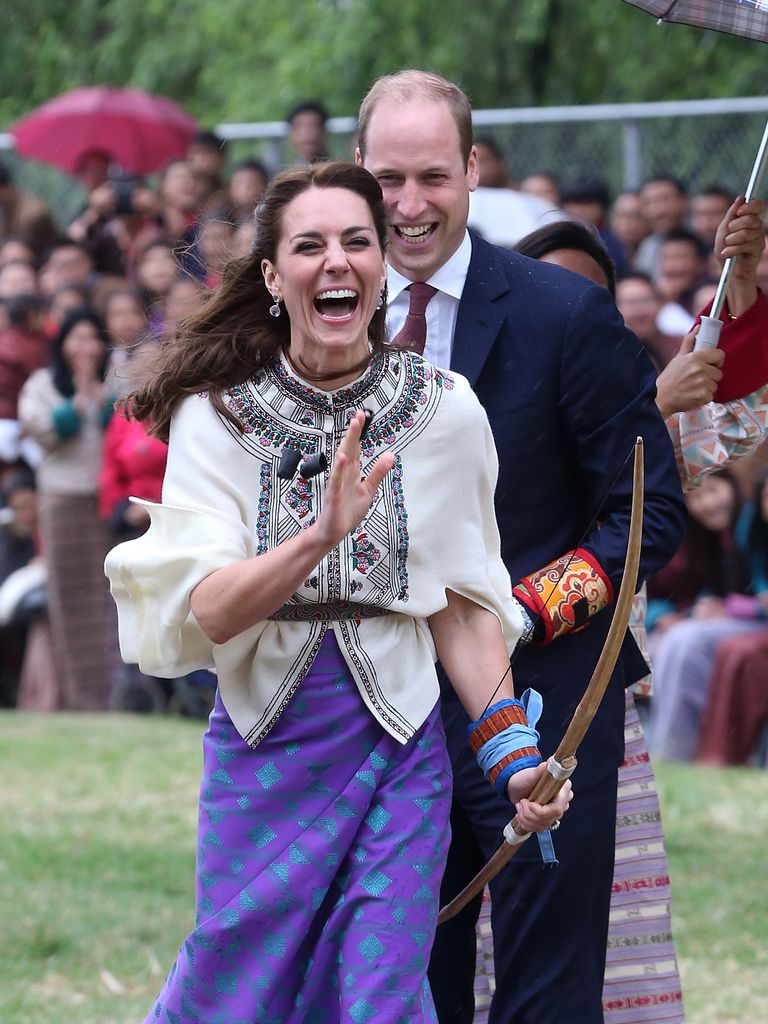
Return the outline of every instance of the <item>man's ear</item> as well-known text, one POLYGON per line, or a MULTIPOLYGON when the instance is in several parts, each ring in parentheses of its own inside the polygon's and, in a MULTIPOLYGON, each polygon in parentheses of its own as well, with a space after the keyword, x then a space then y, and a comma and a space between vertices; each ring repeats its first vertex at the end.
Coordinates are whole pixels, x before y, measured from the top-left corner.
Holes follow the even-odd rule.
POLYGON ((363 160, 361 152, 358 146, 355 149, 355 163, 363 167, 363 160))
POLYGON ((267 288, 270 293, 280 293, 279 275, 271 261, 266 258, 262 260, 261 267, 262 274, 267 288))

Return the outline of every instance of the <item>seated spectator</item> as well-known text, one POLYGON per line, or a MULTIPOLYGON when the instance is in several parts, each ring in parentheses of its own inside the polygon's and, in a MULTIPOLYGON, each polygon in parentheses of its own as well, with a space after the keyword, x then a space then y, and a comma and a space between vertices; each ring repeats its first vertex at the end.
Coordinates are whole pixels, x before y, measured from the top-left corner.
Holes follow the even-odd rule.
POLYGON ((186 160, 199 185, 200 195, 200 209, 204 212, 211 212, 225 207, 227 200, 227 190, 224 174, 227 157, 227 142, 212 131, 206 130, 197 133, 189 144, 186 155, 186 160))
POLYGON ((495 188, 509 188, 513 187, 510 181, 503 152, 497 142, 491 136, 484 136, 475 139, 475 147, 477 152, 479 179, 478 183, 480 187, 495 188))
POLYGON ((285 167, 307 165, 328 159, 326 133, 326 126, 328 115, 326 108, 319 101, 309 100, 298 104, 288 114, 286 120, 289 126, 288 137, 289 146, 294 155, 287 160, 285 167))
POLYGON ((623 247, 628 267, 633 268, 636 255, 640 244, 651 232, 643 213, 642 203, 639 192, 632 190, 625 190, 617 195, 612 205, 609 217, 609 226, 623 247))
POLYGON ((654 283, 663 303, 656 323, 661 333, 678 337, 685 334, 692 327, 694 310, 693 302, 696 291, 707 275, 708 252, 695 234, 682 227, 669 232, 662 238, 659 250, 658 273, 654 283))
POLYGON ((113 400, 103 387, 109 354, 108 339, 100 320, 88 309, 74 309, 68 313, 54 342, 50 366, 34 373, 24 385, 19 400, 19 418, 27 434, 37 442, 43 454, 37 473, 41 544, 48 572, 48 605, 57 674, 56 707, 69 710, 102 710, 107 708, 113 667, 117 664, 113 610, 102 567, 108 546, 108 534, 98 512, 97 498, 104 432, 112 413, 113 400))
POLYGON ((36 501, 34 475, 28 468, 17 468, 3 482, 0 498, 0 707, 15 707, 27 636, 27 622, 33 602, 41 603, 29 590, 35 583, 31 580, 23 581, 18 572, 27 567, 36 555, 35 538, 37 526, 36 501))
POLYGON ((740 540, 750 554, 754 596, 725 605, 730 615, 757 620, 764 627, 757 632, 728 638, 718 646, 702 720, 696 760, 715 765, 746 764, 753 752, 759 736, 768 721, 768 475, 764 475, 757 481, 753 501, 745 507, 740 524, 740 540))
POLYGON ((520 183, 519 191, 539 198, 554 208, 560 208, 560 182, 557 176, 548 172, 538 172, 526 176, 520 183))
POLYGON ((613 262, 617 276, 622 276, 629 268, 623 246, 607 225, 607 219, 610 206, 610 194, 607 184, 599 179, 580 178, 564 183, 560 192, 560 205, 564 212, 571 218, 584 221, 594 226, 613 262))
POLYGON ((40 271, 40 288, 45 295, 50 296, 61 289, 72 285, 90 290, 96 278, 93 257, 86 246, 63 236, 49 250, 40 271))
POLYGON ((37 196, 18 188, 7 165, 0 160, 0 237, 20 239, 33 250, 35 261, 39 261, 50 246, 59 235, 59 230, 48 206, 37 196))
POLYGON ((676 354, 682 340, 682 335, 675 337, 662 334, 658 328, 657 321, 662 305, 662 299, 649 276, 638 272, 633 272, 620 280, 617 285, 616 294, 617 305, 626 325, 637 335, 653 362, 659 374, 676 354))
POLYGON ((664 570, 649 580, 648 624, 654 627, 649 639, 656 687, 652 708, 652 747, 660 757, 671 760, 692 760, 697 746, 701 713, 705 708, 716 648, 726 638, 760 631, 765 626, 762 622, 732 614, 746 594, 753 593, 757 580, 749 566, 757 552, 738 542, 736 528, 741 505, 735 479, 728 470, 718 470, 703 478, 699 487, 688 494, 690 518, 683 547, 664 570))
POLYGON ((269 176, 266 168, 259 160, 249 159, 238 164, 233 171, 229 188, 229 206, 234 223, 238 225, 253 219, 256 206, 261 200, 268 184, 269 176))
POLYGON ((640 244, 634 262, 635 269, 645 273, 655 281, 659 272, 659 257, 662 238, 670 232, 683 227, 688 211, 688 194, 686 186, 678 179, 670 176, 661 175, 650 179, 641 187, 640 194, 643 215, 651 232, 640 244))
POLYGON ((6 310, 9 326, 0 331, 0 420, 18 420, 18 398, 22 388, 33 372, 49 364, 51 344, 45 332, 46 316, 46 302, 41 296, 32 294, 17 296, 6 301, 6 310))

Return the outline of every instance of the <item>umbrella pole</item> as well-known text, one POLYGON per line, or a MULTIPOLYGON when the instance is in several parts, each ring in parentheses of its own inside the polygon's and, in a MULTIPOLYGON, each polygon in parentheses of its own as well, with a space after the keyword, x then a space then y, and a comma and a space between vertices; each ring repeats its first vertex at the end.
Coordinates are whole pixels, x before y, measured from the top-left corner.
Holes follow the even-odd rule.
MULTIPOLYGON (((719 318, 725 301, 728 284, 732 273, 734 262, 733 256, 725 260, 709 316, 701 317, 701 324, 695 345, 695 351, 718 346, 720 331, 723 325, 719 318)), ((758 189, 762 176, 768 163, 768 121, 766 123, 761 142, 754 162, 745 194, 745 200, 749 201, 758 189)))

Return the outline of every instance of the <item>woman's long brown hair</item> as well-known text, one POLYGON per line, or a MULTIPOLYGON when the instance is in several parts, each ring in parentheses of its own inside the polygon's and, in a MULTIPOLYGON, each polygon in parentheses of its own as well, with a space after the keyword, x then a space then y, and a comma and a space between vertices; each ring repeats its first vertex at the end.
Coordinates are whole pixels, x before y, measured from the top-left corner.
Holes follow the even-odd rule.
MULTIPOLYGON (((386 247, 387 223, 381 189, 374 177, 357 164, 337 161, 286 171, 274 179, 256 213, 257 229, 252 254, 229 262, 218 290, 198 313, 183 322, 176 336, 164 344, 157 355, 150 380, 131 395, 127 403, 132 416, 148 423, 153 434, 167 441, 172 414, 181 399, 205 391, 219 413, 240 427, 239 421, 227 407, 223 395, 228 389, 252 376, 290 342, 290 321, 285 311, 277 319, 268 313, 273 301, 263 280, 261 265, 264 258, 274 262, 281 231, 282 212, 293 199, 310 188, 343 188, 364 198, 370 210, 382 252, 386 247)), ((384 304, 374 315, 369 326, 370 355, 352 370, 363 370, 373 356, 385 346, 385 310, 384 304)))

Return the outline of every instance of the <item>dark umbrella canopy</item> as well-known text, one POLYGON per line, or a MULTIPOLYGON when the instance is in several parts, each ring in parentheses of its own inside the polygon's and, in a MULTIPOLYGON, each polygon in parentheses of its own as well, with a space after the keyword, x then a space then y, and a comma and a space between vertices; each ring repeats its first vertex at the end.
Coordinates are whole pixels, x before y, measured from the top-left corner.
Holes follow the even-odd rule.
POLYGON ((55 166, 71 174, 75 173, 83 156, 90 151, 103 151, 125 170, 135 174, 146 174, 155 171, 171 158, 183 155, 196 130, 196 122, 179 106, 167 98, 148 94, 139 89, 98 86, 78 89, 65 93, 41 106, 11 127, 10 132, 20 155, 55 166))
POLYGON ((768 0, 625 0, 625 1, 654 15, 664 21, 675 22, 768 42, 768 0))

